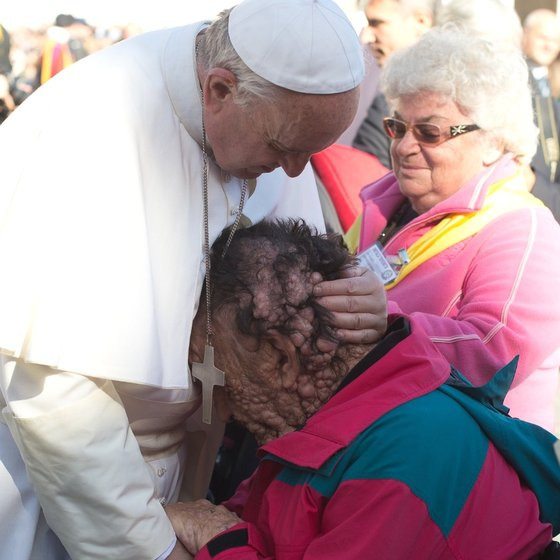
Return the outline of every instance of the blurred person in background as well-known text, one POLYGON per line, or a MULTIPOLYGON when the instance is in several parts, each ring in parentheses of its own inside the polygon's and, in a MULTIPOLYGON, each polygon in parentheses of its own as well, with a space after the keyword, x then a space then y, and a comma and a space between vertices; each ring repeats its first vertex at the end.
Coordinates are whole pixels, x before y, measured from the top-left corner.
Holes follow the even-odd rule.
POLYGON ((39 71, 40 57, 44 40, 44 29, 39 29, 23 27, 17 27, 11 30, 12 43, 11 46, 10 57, 12 64, 12 70, 10 78, 10 90, 16 106, 21 104, 39 85, 39 71))
POLYGON ((558 100, 554 97, 549 79, 549 69, 560 52, 560 21, 553 11, 545 9, 538 9, 529 13, 524 21, 523 32, 523 50, 529 66, 536 123, 539 129, 539 140, 536 154, 531 163, 531 173, 529 177, 531 192, 540 199, 551 209, 556 218, 560 223, 560 145, 559 141, 560 121, 560 106, 558 100))
MULTIPOLYGON (((0 252, 3 262, 0 278, 0 396, 3 415, 0 430, 0 555, 11 560, 86 558, 144 560, 189 558, 176 536, 162 506, 178 498, 205 497, 223 425, 212 420, 211 359, 198 367, 199 384, 192 380, 188 362, 189 338, 207 268, 209 244, 229 225, 234 229, 273 216, 302 217, 322 228, 322 218, 309 158, 335 141, 354 117, 363 70, 362 46, 347 17, 332 0, 288 0, 251 0, 245 0, 213 21, 138 35, 77 61, 38 88, 0 127, 3 178, 0 184, 0 252)), ((333 312, 339 338, 374 342, 386 329, 385 295, 381 283, 362 269, 350 268, 342 279, 316 283, 321 302, 333 312)), ((212 348, 212 330, 208 327, 208 355, 212 348)))
POLYGON ((10 58, 11 44, 11 39, 10 34, 4 26, 0 24, 0 74, 6 75, 6 76, 10 74, 12 70, 12 66, 10 58))
POLYGON ((394 54, 384 70, 383 86, 393 114, 385 120, 386 133, 391 139, 392 173, 362 190, 364 207, 358 247, 363 259, 377 255, 383 261, 389 312, 404 313, 420 321, 441 352, 475 385, 483 385, 500 366, 519 354, 518 369, 505 401, 512 415, 553 430, 560 358, 560 299, 556 296, 560 279, 560 262, 554 258, 560 244, 560 227, 543 203, 527 191, 524 170, 535 152, 537 131, 533 118, 527 66, 519 49, 501 49, 465 30, 449 25, 428 31, 414 46, 394 54))
POLYGON ((560 98, 560 53, 553 62, 549 65, 548 70, 548 77, 550 85, 552 97, 558 101, 560 98))
POLYGON ((41 55, 40 66, 40 83, 42 84, 65 68, 89 54, 87 47, 89 39, 93 35, 93 31, 83 19, 79 19, 69 14, 58 14, 55 19, 54 25, 47 29, 46 36, 41 55))
MULTIPOLYGON (((363 10, 367 20, 367 26, 362 33, 362 39, 369 48, 378 65, 382 67, 395 50, 411 45, 429 29, 434 23, 435 8, 436 0, 358 0, 359 7, 363 10)), ((375 155, 386 168, 390 168, 390 144, 384 131, 382 121, 390 113, 383 92, 377 91, 365 118, 359 127, 352 143, 353 147, 371 154, 375 155)))
POLYGON ((0 73, 0 124, 4 121, 15 108, 15 103, 10 90, 10 83, 8 77, 0 73))
POLYGON ((0 24, 0 123, 2 123, 13 110, 15 107, 15 103, 10 91, 10 77, 12 69, 11 59, 10 61, 11 41, 10 34, 4 26, 0 24))
POLYGON ((439 0, 436 10, 435 24, 439 26, 449 23, 453 23, 479 36, 488 40, 501 47, 508 48, 521 48, 523 31, 520 19, 516 11, 507 0, 471 0, 467 2, 459 0, 439 0))

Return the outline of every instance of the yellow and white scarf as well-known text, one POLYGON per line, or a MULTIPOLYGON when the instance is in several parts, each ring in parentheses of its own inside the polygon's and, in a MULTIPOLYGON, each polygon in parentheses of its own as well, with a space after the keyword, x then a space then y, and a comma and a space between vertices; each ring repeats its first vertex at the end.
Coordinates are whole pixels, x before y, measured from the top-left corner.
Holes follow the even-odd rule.
POLYGON ((406 251, 409 261, 402 266, 395 280, 385 286, 387 290, 393 288, 423 263, 452 246, 472 236, 482 230, 486 225, 502 215, 517 209, 533 206, 543 206, 542 202, 527 191, 523 181, 521 171, 512 176, 497 182, 489 187, 483 207, 477 211, 465 213, 454 213, 444 217, 440 222, 415 241, 406 251))

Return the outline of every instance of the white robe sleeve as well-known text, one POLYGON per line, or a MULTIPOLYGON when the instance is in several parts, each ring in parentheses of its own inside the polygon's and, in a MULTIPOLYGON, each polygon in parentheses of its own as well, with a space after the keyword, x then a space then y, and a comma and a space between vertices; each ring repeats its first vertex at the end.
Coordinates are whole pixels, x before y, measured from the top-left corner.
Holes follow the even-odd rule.
POLYGON ((19 449, 49 525, 60 539, 72 558, 154 560, 166 552, 175 539, 174 532, 161 505, 155 496, 153 484, 137 443, 129 427, 125 411, 110 381, 91 379, 83 376, 4 358, 4 366, 0 371, 0 385, 7 405, 3 413, 19 449))

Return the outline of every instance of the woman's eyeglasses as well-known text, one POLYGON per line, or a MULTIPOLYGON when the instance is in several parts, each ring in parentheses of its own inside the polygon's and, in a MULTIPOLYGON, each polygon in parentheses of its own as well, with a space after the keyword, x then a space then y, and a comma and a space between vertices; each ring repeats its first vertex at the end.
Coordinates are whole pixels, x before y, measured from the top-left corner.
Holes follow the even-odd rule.
POLYGON ((455 125, 443 130, 438 125, 431 123, 425 123, 409 124, 401 120, 392 117, 388 117, 383 120, 384 129, 387 135, 392 139, 402 139, 408 130, 411 130, 413 135, 417 141, 424 144, 435 145, 439 144, 447 140, 480 128, 477 124, 459 125, 455 125))

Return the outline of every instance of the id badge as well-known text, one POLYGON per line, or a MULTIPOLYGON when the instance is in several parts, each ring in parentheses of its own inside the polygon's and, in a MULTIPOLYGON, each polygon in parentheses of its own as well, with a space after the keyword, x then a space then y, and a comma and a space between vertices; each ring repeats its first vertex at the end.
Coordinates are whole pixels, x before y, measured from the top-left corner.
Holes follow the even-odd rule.
POLYGON ((382 246, 378 241, 358 256, 359 263, 372 271, 378 276, 385 285, 389 284, 396 279, 397 275, 395 271, 384 255, 382 246))

